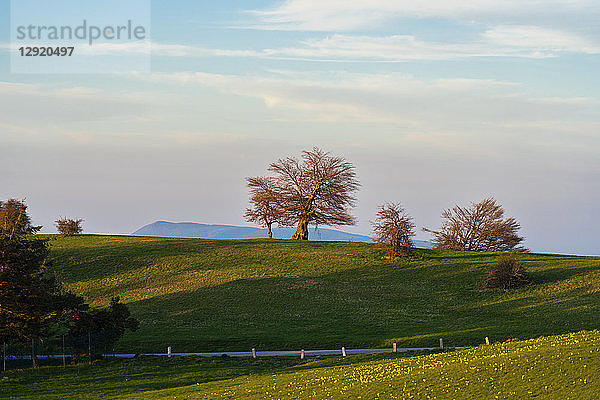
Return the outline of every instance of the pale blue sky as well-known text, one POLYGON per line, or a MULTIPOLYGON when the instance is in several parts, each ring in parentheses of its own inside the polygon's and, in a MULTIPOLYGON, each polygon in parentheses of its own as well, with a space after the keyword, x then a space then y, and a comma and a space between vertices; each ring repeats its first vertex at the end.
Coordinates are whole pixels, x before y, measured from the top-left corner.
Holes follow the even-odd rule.
MULTIPOLYGON (((84 217, 87 232, 127 233, 156 220, 241 224, 247 200, 244 176, 263 174, 269 162, 318 145, 355 163, 362 186, 356 211, 360 224, 344 230, 368 234, 377 204, 400 200, 419 226, 437 227, 442 209, 493 195, 521 222, 528 247, 540 251, 600 254, 600 185, 600 3, 589 0, 461 1, 314 0, 266 1, 152 1, 152 73, 90 74, 11 74, 9 1, 0 2, 0 198, 27 197, 33 219, 53 232, 52 221, 59 216, 84 217)), ((136 49, 115 47, 110 50, 125 58, 136 49)))

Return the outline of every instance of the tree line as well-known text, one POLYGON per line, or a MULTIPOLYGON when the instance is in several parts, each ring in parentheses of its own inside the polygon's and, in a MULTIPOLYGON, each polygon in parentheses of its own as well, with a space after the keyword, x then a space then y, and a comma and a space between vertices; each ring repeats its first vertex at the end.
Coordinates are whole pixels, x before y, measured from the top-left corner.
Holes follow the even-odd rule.
MULTIPOLYGON (((290 157, 280 159, 270 164, 268 168, 270 175, 245 178, 250 192, 249 200, 250 204, 245 213, 246 219, 267 228, 268 236, 272 239, 272 224, 285 226, 297 225, 292 240, 308 240, 309 235, 308 224, 341 226, 355 224, 356 220, 351 213, 351 208, 355 205, 357 192, 360 186, 354 165, 339 156, 334 156, 318 148, 303 152, 300 158, 290 157)), ((524 239, 518 233, 520 225, 514 217, 505 217, 503 208, 492 196, 469 206, 455 206, 442 212, 440 229, 422 229, 431 234, 433 247, 437 249, 464 251, 526 251, 521 245, 524 239)), ((413 220, 399 203, 390 202, 379 206, 375 219, 372 223, 374 241, 386 246, 392 256, 410 255, 415 231, 413 220)))

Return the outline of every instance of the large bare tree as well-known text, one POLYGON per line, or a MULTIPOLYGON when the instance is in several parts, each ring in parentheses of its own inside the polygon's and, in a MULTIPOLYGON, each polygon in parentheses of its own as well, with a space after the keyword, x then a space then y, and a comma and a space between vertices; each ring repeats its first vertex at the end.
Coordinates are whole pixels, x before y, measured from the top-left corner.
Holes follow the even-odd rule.
POLYGON ((494 198, 490 197, 468 207, 462 207, 457 205, 451 209, 444 210, 442 214, 442 226, 438 231, 424 228, 424 230, 433 234, 433 243, 435 248, 451 250, 482 251, 526 251, 519 244, 525 239, 517 234, 521 226, 514 217, 504 218, 504 208, 498 204, 494 198))
POLYGON ((250 207, 246 209, 245 217, 250 222, 254 222, 267 228, 269 238, 272 238, 272 225, 277 222, 281 223, 283 219, 283 212, 278 202, 277 191, 275 185, 275 179, 271 177, 251 177, 246 178, 250 193, 250 207))
POLYGON ((398 257, 404 255, 410 255, 413 246, 411 238, 415 235, 414 229, 415 227, 411 217, 407 214, 402 206, 398 203, 387 203, 380 206, 377 213, 376 220, 372 222, 374 237, 374 241, 386 247, 392 257, 398 257))
POLYGON ((314 148, 310 151, 303 151, 301 159, 291 157, 280 159, 270 165, 268 170, 274 173, 273 182, 276 195, 276 203, 281 212, 281 217, 278 222, 286 225, 297 224, 297 228, 291 239, 308 240, 308 224, 323 225, 351 225, 355 223, 355 219, 350 213, 350 208, 354 206, 356 199, 354 194, 360 186, 356 178, 355 168, 352 164, 341 157, 335 156, 318 148, 314 148))

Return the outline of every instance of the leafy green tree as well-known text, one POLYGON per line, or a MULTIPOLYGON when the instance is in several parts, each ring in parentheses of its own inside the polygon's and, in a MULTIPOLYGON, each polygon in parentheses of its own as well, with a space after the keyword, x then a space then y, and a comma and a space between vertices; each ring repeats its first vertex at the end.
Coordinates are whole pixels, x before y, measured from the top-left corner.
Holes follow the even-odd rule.
POLYGON ((10 236, 14 235, 33 234, 37 232, 41 229, 41 226, 33 226, 31 220, 26 211, 27 207, 24 200, 19 201, 19 200, 12 198, 5 201, 0 201, 0 234, 10 236))
POLYGON ((76 317, 76 322, 71 328, 69 333, 76 337, 80 337, 90 334, 94 334, 104 347, 108 349, 114 349, 115 344, 124 334, 126 330, 135 331, 139 328, 139 321, 132 316, 126 304, 120 303, 119 297, 115 297, 111 299, 110 307, 104 308, 99 308, 79 313, 76 317))
MULTIPOLYGON (((0 229, 0 339, 9 342, 20 342, 47 337, 61 324, 69 320, 69 316, 87 308, 82 298, 65 291, 55 277, 47 271, 49 250, 47 241, 30 235, 40 228, 33 227, 27 214, 25 203, 11 200, 1 203, 0 225, 4 228, 0 229)), ((33 358, 35 366, 35 354, 32 354, 33 358)))

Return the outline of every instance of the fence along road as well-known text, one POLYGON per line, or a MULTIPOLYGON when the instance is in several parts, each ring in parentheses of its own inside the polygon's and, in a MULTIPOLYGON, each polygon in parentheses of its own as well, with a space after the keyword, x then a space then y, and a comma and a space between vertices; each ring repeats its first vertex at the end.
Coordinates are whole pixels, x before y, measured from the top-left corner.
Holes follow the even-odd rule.
MULTIPOLYGON (((418 351, 430 351, 443 349, 450 350, 462 349, 466 347, 452 347, 448 348, 440 347, 413 347, 409 348, 396 348, 394 352, 394 348, 362 349, 346 349, 344 348, 332 350, 293 350, 271 351, 230 352, 189 352, 177 353, 173 352, 161 353, 144 353, 140 354, 128 353, 111 353, 103 354, 104 357, 129 358, 133 358, 137 356, 189 356, 212 357, 226 356, 233 357, 291 357, 316 356, 353 355, 418 351)), ((57 358, 62 358, 62 355, 41 355, 35 356, 40 359, 57 358)), ((7 356, 6 359, 30 359, 32 356, 7 356)), ((71 357, 71 355, 64 354, 65 357, 71 357)))

